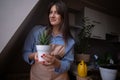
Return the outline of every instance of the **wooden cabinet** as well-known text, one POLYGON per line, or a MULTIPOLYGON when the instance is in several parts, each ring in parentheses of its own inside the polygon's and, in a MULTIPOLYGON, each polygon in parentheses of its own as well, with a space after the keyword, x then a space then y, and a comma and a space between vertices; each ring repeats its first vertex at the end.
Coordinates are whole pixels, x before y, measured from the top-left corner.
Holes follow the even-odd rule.
POLYGON ((105 39, 105 34, 107 30, 107 26, 106 21, 104 18, 105 18, 104 14, 101 13, 92 9, 85 7, 84 12, 84 17, 88 17, 90 20, 95 26, 92 31, 92 33, 91 37, 94 38, 101 39, 105 39))
POLYGON ((120 34, 120 18, 118 18, 111 16, 107 16, 107 20, 106 18, 108 31, 107 33, 116 34, 120 34))
MULTIPOLYGON (((75 27, 80 29, 81 27, 80 28, 81 22, 81 17, 87 17, 91 20, 89 21, 95 25, 95 26, 92 31, 91 38, 102 39, 102 40, 106 40, 106 34, 116 35, 119 36, 118 40, 119 38, 119 42, 120 40, 120 18, 115 17, 104 13, 90 8, 86 7, 82 10, 84 11, 79 11, 73 10, 70 12, 69 13, 69 19, 70 25, 74 26, 75 27)), ((75 32, 77 32, 76 30, 75 32)))
POLYGON ((95 26, 92 32, 91 38, 94 38, 106 40, 106 34, 112 34, 119 35, 120 37, 120 23, 119 25, 120 21, 120 18, 117 18, 113 16, 111 16, 107 14, 103 13, 99 11, 98 11, 85 7, 84 12, 84 17, 88 17, 93 23, 94 25, 95 23, 95 26))
POLYGON ((75 25, 75 14, 74 13, 70 13, 69 11, 69 25, 71 26, 75 25))

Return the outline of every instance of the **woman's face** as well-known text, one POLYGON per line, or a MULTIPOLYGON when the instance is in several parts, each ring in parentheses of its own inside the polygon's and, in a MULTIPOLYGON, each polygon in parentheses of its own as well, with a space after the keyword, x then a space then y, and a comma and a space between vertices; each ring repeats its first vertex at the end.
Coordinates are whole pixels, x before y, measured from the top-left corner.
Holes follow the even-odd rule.
POLYGON ((61 16, 62 15, 58 14, 57 10, 56 5, 53 5, 50 10, 49 17, 50 24, 53 26, 59 26, 61 24, 62 20, 61 21, 61 16))

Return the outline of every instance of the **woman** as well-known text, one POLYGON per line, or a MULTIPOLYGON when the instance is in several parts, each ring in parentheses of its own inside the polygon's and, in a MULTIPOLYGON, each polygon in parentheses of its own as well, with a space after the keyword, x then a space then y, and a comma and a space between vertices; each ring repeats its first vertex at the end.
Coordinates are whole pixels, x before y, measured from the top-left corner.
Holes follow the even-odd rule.
POLYGON ((24 49, 24 56, 23 54, 24 59, 27 63, 31 64, 30 79, 31 80, 69 80, 68 73, 67 73, 70 67, 70 66, 74 59, 74 55, 73 51, 74 45, 74 41, 70 34, 69 26, 68 25, 68 21, 67 8, 65 4, 61 1, 58 0, 51 3, 50 4, 48 10, 49 21, 49 25, 47 26, 41 26, 41 25, 34 27, 30 33, 29 34, 25 42, 24 49), (46 60, 45 61, 39 62, 38 60, 37 53, 35 45, 35 43, 37 40, 37 38, 39 31, 43 31, 46 30, 48 31, 48 35, 51 35, 50 42, 52 48, 50 53, 42 56, 41 57, 46 60))

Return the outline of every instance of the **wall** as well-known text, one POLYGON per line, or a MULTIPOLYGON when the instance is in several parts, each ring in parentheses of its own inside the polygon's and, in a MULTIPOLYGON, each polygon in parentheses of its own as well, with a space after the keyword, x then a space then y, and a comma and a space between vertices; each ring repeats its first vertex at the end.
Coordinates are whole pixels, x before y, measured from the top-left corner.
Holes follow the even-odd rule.
POLYGON ((4 48, 8 42, 14 34, 19 27, 30 12, 32 9, 36 4, 39 0, 0 0, 0 54, 1 52, 4 48))
POLYGON ((39 0, 31 10, 22 23, 15 32, 9 41, 5 47, 2 51, 0 55, 0 80, 23 80, 24 77, 25 80, 29 80, 29 75, 30 65, 26 63, 23 59, 23 55, 22 57, 23 52, 22 52, 25 39, 26 39, 26 37, 31 29, 36 25, 41 24, 45 25, 47 20, 46 21, 47 17, 46 19, 47 11, 46 12, 48 5, 48 4, 50 0, 49 1, 47 0, 39 0), (9 79, 6 79, 7 78, 9 79))
MULTIPOLYGON (((12 2, 8 1, 4 0, 6 1, 0 1, 3 5, 3 7, 0 6, 0 10, 5 10, 7 13, 6 12, 7 15, 4 17, 2 17, 7 20, 4 21, 6 21, 7 25, 6 27, 1 27, 0 28, 0 34, 2 32, 0 35, 1 36, 5 37, 4 40, 6 37, 11 35, 11 36, 8 40, 8 44, 7 41, 6 41, 4 49, 1 51, 0 58, 0 80, 23 80, 23 77, 26 80, 28 80, 29 76, 30 65, 26 64, 22 57, 22 51, 24 43, 24 41, 26 37, 29 32, 34 26, 34 25, 39 24, 46 24, 46 16, 45 16, 47 12, 46 12, 48 4, 50 0, 40 0, 36 1, 34 0, 33 2, 29 0, 29 1, 31 3, 27 4, 28 2, 26 1, 20 1, 11 0, 12 2), (10 29, 14 32, 11 32, 9 31, 9 34, 5 34, 5 36, 4 35, 3 33, 4 33, 10 29), (5 4, 9 4, 8 9, 6 10, 6 8, 3 8, 5 4), (12 7, 11 11, 7 10, 10 8, 11 5, 12 7), (10 16, 6 16, 9 15, 7 14, 9 12, 9 13, 11 12, 10 16), (8 23, 12 25, 14 26, 8 26, 8 23), (15 28, 17 29, 12 30, 11 28, 15 28), (12 24, 16 24, 17 26, 17 27, 14 25, 12 24), (13 13, 17 13, 15 14, 13 16, 13 13), (11 18, 14 17, 14 19, 11 18), (25 9, 23 8, 26 7, 25 9), (16 1, 14 2, 12 1, 16 1), (33 6, 30 6, 31 5, 33 6), (11 16, 13 17, 10 17, 11 16), (16 18, 18 19, 15 19, 16 18), (11 21, 12 20, 14 21, 11 21), (9 23, 10 22, 12 23, 9 23), (19 23, 16 23, 17 22, 19 23), (6 79, 7 78, 9 79, 6 79)), ((0 22, 4 20, 1 19, 4 12, 0 12, 0 22), (2 16, 1 14, 2 13, 2 16)), ((2 39, 0 43, 1 45, 3 39, 2 39)), ((0 23, 0 26, 1 26, 1 22, 0 23)), ((4 23, 3 25, 5 25, 4 23)))

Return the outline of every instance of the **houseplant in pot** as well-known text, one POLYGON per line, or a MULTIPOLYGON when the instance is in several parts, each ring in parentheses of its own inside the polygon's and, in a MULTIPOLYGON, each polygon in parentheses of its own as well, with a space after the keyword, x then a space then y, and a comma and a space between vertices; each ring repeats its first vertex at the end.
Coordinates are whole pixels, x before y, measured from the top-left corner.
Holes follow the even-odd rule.
POLYGON ((44 61, 44 60, 41 56, 44 54, 49 53, 50 49, 50 44, 49 46, 50 42, 50 35, 47 34, 47 31, 43 31, 42 33, 40 32, 39 31, 38 40, 36 44, 36 48, 38 53, 38 57, 39 61, 44 61))
POLYGON ((106 53, 99 58, 97 64, 98 62, 99 68, 99 69, 102 80, 116 80, 117 71, 117 67, 114 63, 114 61, 111 54, 110 53, 106 53))
POLYGON ((86 61, 84 62, 89 62, 90 56, 91 55, 87 54, 88 49, 90 48, 89 41, 91 34, 92 28, 93 30, 94 25, 91 23, 89 18, 86 17, 82 19, 82 21, 81 30, 79 31, 78 36, 76 40, 75 49, 75 54, 76 52, 75 57, 77 62, 81 61, 82 60, 86 61))

